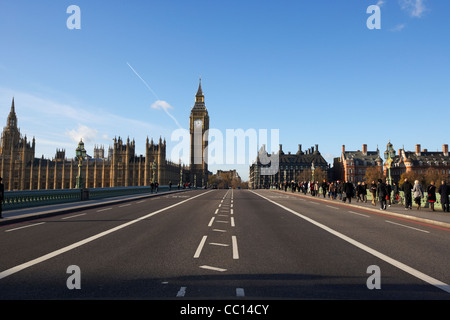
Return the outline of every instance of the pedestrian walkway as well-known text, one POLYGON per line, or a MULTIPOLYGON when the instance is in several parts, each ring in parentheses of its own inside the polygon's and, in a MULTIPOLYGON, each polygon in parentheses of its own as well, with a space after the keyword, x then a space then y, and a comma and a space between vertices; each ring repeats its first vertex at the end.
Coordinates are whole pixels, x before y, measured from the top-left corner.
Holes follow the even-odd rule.
POLYGON ((173 193, 184 192, 193 189, 172 189, 174 190, 161 191, 154 193, 139 194, 114 197, 99 199, 95 200, 79 201, 67 203, 51 205, 41 206, 11 210, 4 210, 2 213, 3 219, 0 219, 0 225, 5 225, 23 221, 46 217, 78 211, 88 209, 111 205, 145 198, 171 194, 173 193))
POLYGON ((306 195, 300 192, 295 192, 279 190, 273 190, 271 191, 302 197, 308 198, 312 200, 320 201, 353 207, 358 207, 358 208, 393 216, 401 217, 416 221, 435 225, 450 229, 450 212, 444 212, 440 209, 433 211, 429 208, 422 208, 418 211, 413 203, 412 209, 405 209, 404 204, 397 203, 387 207, 386 210, 381 210, 381 204, 377 201, 375 207, 370 201, 364 202, 357 202, 356 198, 351 198, 351 203, 347 202, 337 199, 332 200, 328 196, 324 198, 323 195, 317 196, 313 196, 308 193, 306 195))

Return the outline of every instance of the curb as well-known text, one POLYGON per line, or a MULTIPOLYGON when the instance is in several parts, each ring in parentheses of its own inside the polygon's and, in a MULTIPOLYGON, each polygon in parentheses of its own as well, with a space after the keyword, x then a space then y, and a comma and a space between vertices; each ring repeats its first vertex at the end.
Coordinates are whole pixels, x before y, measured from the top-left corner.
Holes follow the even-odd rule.
POLYGON ((0 219, 0 226, 8 225, 20 222, 49 217, 75 212, 87 209, 96 208, 132 201, 139 199, 154 197, 171 194, 192 191, 191 189, 185 189, 183 190, 177 190, 158 193, 147 194, 143 195, 138 195, 134 196, 130 195, 131 198, 118 199, 114 200, 108 200, 104 202, 97 203, 83 204, 77 205, 72 207, 46 210, 41 212, 25 214, 11 217, 3 217, 3 219, 0 219))
MULTIPOLYGON (((337 205, 339 205, 348 207, 352 207, 373 212, 378 214, 382 212, 383 214, 388 215, 394 216, 411 220, 424 223, 430 224, 449 229, 450 231, 450 223, 423 218, 410 215, 406 215, 383 210, 383 211, 378 210, 373 208, 369 208, 353 204, 342 203, 337 205)), ((311 197, 300 194, 291 193, 287 193, 283 191, 277 190, 268 190, 271 191, 283 194, 287 194, 299 197, 310 199, 316 201, 331 203, 337 204, 332 200, 327 199, 311 197)))

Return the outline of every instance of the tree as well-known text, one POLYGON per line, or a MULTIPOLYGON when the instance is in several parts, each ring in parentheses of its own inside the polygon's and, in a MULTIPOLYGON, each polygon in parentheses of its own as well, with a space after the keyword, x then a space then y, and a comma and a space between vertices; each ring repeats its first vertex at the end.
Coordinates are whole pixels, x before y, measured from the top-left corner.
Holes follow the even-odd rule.
POLYGON ((367 184, 372 182, 373 181, 377 182, 379 178, 380 179, 384 180, 386 178, 382 170, 381 171, 379 167, 371 167, 367 169, 366 170, 366 174, 365 172, 364 180, 366 183, 367 184))
POLYGON ((421 181, 422 179, 422 177, 415 171, 411 171, 409 172, 404 172, 401 176, 398 185, 401 186, 402 186, 405 180, 406 177, 410 183, 414 184, 414 181, 417 180, 421 181))
POLYGON ((438 186, 440 185, 440 181, 445 180, 446 180, 447 175, 446 174, 442 174, 442 171, 438 169, 429 167, 426 171, 423 177, 423 184, 421 184, 425 187, 430 186, 431 182, 435 182, 433 183, 438 186))

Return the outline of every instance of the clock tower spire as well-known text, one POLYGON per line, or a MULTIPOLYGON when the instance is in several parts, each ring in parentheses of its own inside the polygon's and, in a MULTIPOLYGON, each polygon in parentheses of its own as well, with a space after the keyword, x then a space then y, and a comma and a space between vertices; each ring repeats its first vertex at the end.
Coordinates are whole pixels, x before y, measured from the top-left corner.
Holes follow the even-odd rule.
POLYGON ((205 105, 204 96, 201 84, 201 76, 199 80, 199 85, 195 99, 195 103, 191 111, 190 118, 190 180, 194 187, 204 187, 207 185, 208 175, 207 154, 204 153, 208 143, 209 116, 205 105))

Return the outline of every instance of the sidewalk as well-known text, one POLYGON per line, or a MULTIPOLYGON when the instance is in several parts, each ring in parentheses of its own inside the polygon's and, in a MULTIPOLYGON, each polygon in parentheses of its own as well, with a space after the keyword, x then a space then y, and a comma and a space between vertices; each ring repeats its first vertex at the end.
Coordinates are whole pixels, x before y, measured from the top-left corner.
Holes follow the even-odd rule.
POLYGON ((352 198, 350 203, 337 199, 331 200, 328 196, 324 199, 323 195, 317 196, 313 196, 309 194, 304 195, 303 193, 271 189, 271 191, 307 198, 312 200, 335 204, 349 207, 353 207, 370 211, 375 213, 389 215, 434 225, 449 229, 450 229, 450 212, 443 212, 441 208, 433 212, 430 208, 425 208, 423 207, 419 210, 416 209, 416 205, 413 203, 412 209, 405 209, 404 205, 400 204, 393 204, 385 210, 380 210, 381 206, 378 200, 375 206, 369 201, 367 203, 361 202, 357 202, 356 198, 352 198))
POLYGON ((171 194, 175 193, 184 192, 196 189, 179 189, 175 188, 171 191, 160 191, 157 193, 151 193, 120 196, 95 200, 79 201, 67 203, 34 207, 12 210, 4 210, 2 213, 3 219, 0 219, 0 226, 30 220, 47 217, 94 208, 117 204, 135 200, 171 194))

